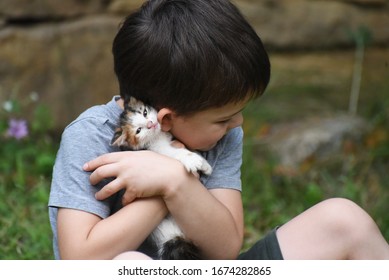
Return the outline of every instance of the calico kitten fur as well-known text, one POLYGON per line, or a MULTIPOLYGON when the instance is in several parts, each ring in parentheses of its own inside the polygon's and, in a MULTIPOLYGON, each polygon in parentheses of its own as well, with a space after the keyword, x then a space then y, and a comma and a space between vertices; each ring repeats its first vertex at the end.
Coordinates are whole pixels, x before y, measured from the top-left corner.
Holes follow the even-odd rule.
MULTIPOLYGON (((172 146, 173 137, 170 133, 162 131, 157 120, 157 110, 130 96, 129 100, 125 100, 124 109, 120 117, 120 126, 116 130, 110 145, 118 146, 123 150, 149 150, 180 160, 188 172, 196 173, 201 172, 207 175, 211 175, 212 169, 205 159, 198 154, 190 151, 185 148, 176 148, 172 146)), ((190 240, 186 239, 183 233, 178 226, 171 215, 168 215, 152 233, 150 237, 157 247, 160 259, 201 259, 199 249, 190 240)))

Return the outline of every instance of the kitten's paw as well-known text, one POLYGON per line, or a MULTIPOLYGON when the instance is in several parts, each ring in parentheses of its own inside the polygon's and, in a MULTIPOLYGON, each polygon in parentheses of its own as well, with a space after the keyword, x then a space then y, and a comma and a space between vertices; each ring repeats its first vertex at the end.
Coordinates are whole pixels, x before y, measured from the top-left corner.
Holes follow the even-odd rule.
POLYGON ((200 171, 207 175, 210 175, 212 172, 212 168, 208 162, 204 159, 203 158, 203 163, 201 168, 200 171))
POLYGON ((190 152, 183 157, 179 159, 184 166, 187 171, 191 173, 195 173, 201 170, 202 164, 203 159, 198 155, 190 152))
POLYGON ((190 152, 183 157, 179 159, 182 163, 188 172, 194 173, 201 172, 202 172, 207 175, 210 175, 212 171, 212 168, 204 158, 199 155, 195 153, 190 152))

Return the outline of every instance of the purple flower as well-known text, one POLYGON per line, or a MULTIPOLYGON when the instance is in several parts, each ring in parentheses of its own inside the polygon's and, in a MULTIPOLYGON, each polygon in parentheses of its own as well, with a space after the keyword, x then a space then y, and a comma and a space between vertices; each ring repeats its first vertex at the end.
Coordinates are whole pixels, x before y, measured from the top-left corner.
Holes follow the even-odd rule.
POLYGON ((9 127, 7 133, 8 136, 16 139, 19 140, 27 136, 28 136, 28 132, 27 121, 25 120, 10 119, 9 123, 9 127))

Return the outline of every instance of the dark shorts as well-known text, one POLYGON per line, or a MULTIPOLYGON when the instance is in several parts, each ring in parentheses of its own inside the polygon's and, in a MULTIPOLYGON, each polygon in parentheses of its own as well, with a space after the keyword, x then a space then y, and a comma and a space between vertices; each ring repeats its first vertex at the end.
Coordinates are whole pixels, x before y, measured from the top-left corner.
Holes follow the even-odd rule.
POLYGON ((270 232, 263 238, 257 242, 247 251, 242 253, 238 256, 238 260, 283 260, 282 253, 278 241, 276 233, 277 227, 270 232))

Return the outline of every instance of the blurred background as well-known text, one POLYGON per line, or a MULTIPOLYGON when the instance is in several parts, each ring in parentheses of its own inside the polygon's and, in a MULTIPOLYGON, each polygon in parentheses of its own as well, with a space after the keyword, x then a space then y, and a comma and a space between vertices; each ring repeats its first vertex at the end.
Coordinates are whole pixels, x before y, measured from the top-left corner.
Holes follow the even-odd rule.
MULTIPOLYGON (((269 52, 272 65, 272 80, 264 96, 249 105, 245 111, 245 138, 242 174, 246 229, 245 234, 245 247, 249 246, 270 229, 285 222, 321 200, 331 197, 347 197, 361 205, 377 222, 386 239, 389 239, 389 0, 234 0, 237 5, 259 34, 269 52)), ((120 23, 126 15, 140 6, 143 0, 0 0, 0 259, 52 259, 51 234, 47 213, 47 205, 52 169, 62 132, 65 126, 90 106, 106 103, 119 91, 112 67, 111 45, 120 23)))

